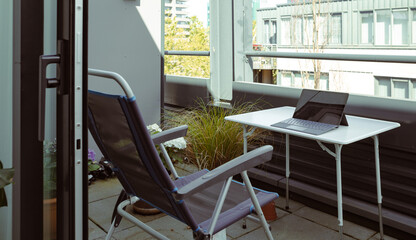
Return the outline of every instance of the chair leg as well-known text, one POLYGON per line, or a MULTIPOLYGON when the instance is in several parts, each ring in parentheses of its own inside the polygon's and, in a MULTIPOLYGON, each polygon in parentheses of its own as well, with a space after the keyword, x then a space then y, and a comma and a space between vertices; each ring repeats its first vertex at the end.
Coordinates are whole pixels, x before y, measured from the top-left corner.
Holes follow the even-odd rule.
POLYGON ((247 228, 246 218, 243 218, 242 228, 245 229, 247 228))
POLYGON ((114 224, 114 227, 118 227, 119 224, 122 218, 118 213, 117 210, 117 206, 122 202, 127 199, 128 199, 128 196, 124 189, 120 192, 120 194, 118 198, 114 207, 113 214, 111 219, 114 224))
POLYGON ((119 214, 123 217, 131 222, 143 230, 157 239, 164 240, 168 240, 170 239, 155 230, 136 218, 126 211, 123 209, 127 206, 133 204, 139 200, 139 198, 135 197, 133 197, 133 198, 125 200, 118 205, 117 210, 118 214, 119 214))
POLYGON ((265 232, 267 237, 269 240, 273 240, 273 237, 271 233, 270 228, 266 220, 262 211, 255 193, 252 187, 251 183, 247 174, 247 171, 240 172, 247 189, 247 190, 249 193, 257 214, 260 220, 262 226, 265 232))
POLYGON ((105 240, 110 240, 115 229, 115 227, 116 219, 114 219, 111 226, 110 225, 110 229, 109 229, 107 234, 105 240))

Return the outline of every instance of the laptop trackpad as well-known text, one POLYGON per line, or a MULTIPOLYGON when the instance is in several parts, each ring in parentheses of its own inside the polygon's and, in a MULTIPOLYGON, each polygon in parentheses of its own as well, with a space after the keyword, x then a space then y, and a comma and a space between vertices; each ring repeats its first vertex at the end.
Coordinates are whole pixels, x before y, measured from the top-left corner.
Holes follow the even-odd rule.
POLYGON ((307 128, 297 126, 291 125, 287 126, 288 129, 298 130, 299 131, 303 131, 307 129, 307 128))

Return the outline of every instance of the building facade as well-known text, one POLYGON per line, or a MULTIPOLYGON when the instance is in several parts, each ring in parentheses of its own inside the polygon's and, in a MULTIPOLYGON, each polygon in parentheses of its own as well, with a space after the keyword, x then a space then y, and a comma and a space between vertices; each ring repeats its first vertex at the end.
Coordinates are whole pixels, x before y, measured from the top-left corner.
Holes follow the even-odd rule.
MULTIPOLYGON (((401 1, 373 0, 329 1, 313 4, 311 0, 306 3, 294 3, 280 4, 270 8, 257 9, 257 50, 270 51, 279 50, 299 52, 323 53, 412 55, 416 55, 416 1, 412 0, 401 1)), ((291 87, 305 87, 348 92, 358 94, 371 95, 404 99, 416 99, 416 70, 409 64, 362 62, 277 59, 269 59, 263 58, 255 61, 254 68, 263 71, 263 78, 259 81, 291 87), (319 72, 319 84, 314 86, 315 76, 319 72)))
POLYGON ((190 1, 188 0, 165 0, 165 15, 169 15, 172 17, 176 17, 177 22, 177 26, 178 28, 182 28, 187 31, 189 29, 190 25, 190 19, 188 10, 189 6, 188 2, 190 1))

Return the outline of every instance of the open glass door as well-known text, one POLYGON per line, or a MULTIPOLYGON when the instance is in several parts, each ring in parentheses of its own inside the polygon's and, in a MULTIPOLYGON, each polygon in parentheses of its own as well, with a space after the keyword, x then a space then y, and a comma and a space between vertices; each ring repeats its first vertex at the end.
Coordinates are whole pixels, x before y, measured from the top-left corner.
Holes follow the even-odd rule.
POLYGON ((13 9, 14 31, 13 36, 14 78, 13 121, 17 124, 13 125, 13 144, 14 166, 16 170, 13 203, 13 239, 88 239, 87 216, 87 162, 83 159, 87 159, 86 122, 84 101, 88 84, 82 80, 86 75, 86 52, 83 48, 86 37, 87 29, 83 22, 87 13, 85 0, 63 0, 59 1, 49 0, 38 1, 28 0, 14 1, 13 9))

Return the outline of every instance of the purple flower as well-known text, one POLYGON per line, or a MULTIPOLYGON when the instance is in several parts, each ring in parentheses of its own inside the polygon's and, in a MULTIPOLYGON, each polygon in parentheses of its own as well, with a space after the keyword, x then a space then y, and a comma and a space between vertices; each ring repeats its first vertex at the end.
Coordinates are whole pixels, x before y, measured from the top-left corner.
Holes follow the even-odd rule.
POLYGON ((92 160, 94 163, 95 159, 95 155, 96 155, 94 151, 90 149, 88 149, 88 159, 92 160))

